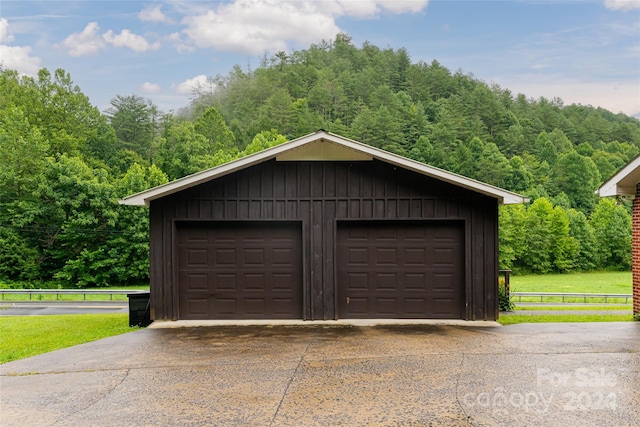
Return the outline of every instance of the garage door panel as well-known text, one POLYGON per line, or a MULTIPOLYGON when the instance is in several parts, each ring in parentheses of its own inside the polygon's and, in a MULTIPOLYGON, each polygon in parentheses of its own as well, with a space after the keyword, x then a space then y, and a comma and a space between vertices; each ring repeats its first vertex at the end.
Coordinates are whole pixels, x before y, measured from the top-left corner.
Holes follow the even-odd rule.
POLYGON ((297 286, 297 283, 300 279, 293 274, 289 273, 274 273, 273 277, 271 289, 275 292, 289 292, 291 288, 297 286))
POLYGON ((413 267, 422 268, 426 266, 427 255, 426 248, 422 247, 414 248, 409 247, 404 249, 405 267, 413 267))
POLYGON ((186 299, 183 303, 189 310, 192 314, 193 318, 198 319, 205 319, 209 311, 209 302, 208 298, 197 298, 191 297, 186 299))
POLYGON ((214 251, 215 255, 214 264, 220 266, 228 266, 232 267, 236 265, 236 250, 233 248, 216 248, 214 251))
POLYGON ((222 291, 234 291, 238 286, 237 281, 237 277, 236 273, 213 273, 213 280, 209 283, 211 283, 210 291, 214 292, 219 290, 222 291))
POLYGON ((285 316, 289 314, 291 305, 298 303, 299 302, 291 298, 273 298, 272 304, 273 310, 274 317, 285 316))
POLYGON ((345 284, 347 289, 351 291, 363 290, 363 291, 367 292, 369 288, 369 280, 367 272, 347 272, 345 284))
POLYGON ((206 266, 208 263, 208 251, 205 249, 189 249, 187 255, 187 262, 189 266, 206 266))
POLYGON ((260 292, 264 292, 266 287, 265 274, 263 273, 245 273, 244 276, 244 285, 243 290, 247 291, 260 292))
POLYGON ((419 316, 425 313, 425 307, 427 306, 427 302, 425 298, 405 298, 405 305, 407 314, 415 316, 419 316))
POLYGON ((339 224, 337 236, 337 258, 338 314, 340 318, 388 317, 395 318, 462 318, 464 302, 464 236, 462 223, 447 222, 372 221, 339 224))
POLYGON ((182 273, 182 280, 185 284, 185 287, 191 291, 199 291, 206 292, 208 289, 208 275, 206 272, 204 273, 188 272, 190 273, 182 273))
POLYGON ((206 318, 209 318, 211 311, 214 311, 219 318, 233 318, 239 310, 238 304, 236 298, 223 298, 218 297, 210 299, 211 303, 211 309, 206 314, 206 318))
POLYGON ((259 317, 264 315, 266 311, 266 303, 264 298, 245 298, 244 300, 245 308, 245 312, 250 316, 254 316, 259 317))
POLYGON ((201 233, 196 230, 190 229, 192 230, 187 230, 179 236, 179 243, 206 243, 208 239, 206 234, 201 233))
POLYGON ((397 291, 399 282, 397 273, 376 273, 376 280, 375 287, 377 290, 390 291, 397 291))
POLYGON ((293 248, 289 247, 282 248, 272 248, 272 267, 282 267, 287 268, 292 266, 292 260, 296 258, 293 253, 293 248))
POLYGON ((377 317, 393 317, 397 312, 397 307, 398 303, 397 298, 393 297, 377 297, 375 300, 375 309, 377 317))
POLYGON ((249 267, 265 267, 265 248, 248 248, 243 250, 244 266, 249 267))
POLYGON ((427 291, 425 284, 429 282, 426 281, 426 273, 422 272, 417 272, 415 273, 406 273, 404 276, 404 290, 408 292, 414 292, 423 293, 427 291))
POLYGON ((449 318, 451 312, 455 309, 459 302, 454 298, 435 298, 433 306, 432 317, 437 318, 449 318))
POLYGON ((434 273, 432 276, 433 280, 431 282, 431 288, 433 292, 437 292, 441 293, 444 292, 455 293, 456 289, 451 288, 451 283, 457 280, 456 274, 452 273, 434 273))
POLYGON ((389 247, 381 247, 383 248, 378 247, 373 249, 375 252, 375 263, 378 265, 389 265, 394 266, 398 264, 398 254, 397 248, 389 247))
POLYGON ((292 223, 213 223, 182 223, 177 226, 177 253, 179 301, 179 318, 186 319, 277 318, 302 318, 302 264, 301 231, 299 225, 292 223))
POLYGON ((350 312, 354 317, 359 318, 357 317, 365 318, 369 317, 369 297, 349 297, 348 305, 349 303, 350 312))

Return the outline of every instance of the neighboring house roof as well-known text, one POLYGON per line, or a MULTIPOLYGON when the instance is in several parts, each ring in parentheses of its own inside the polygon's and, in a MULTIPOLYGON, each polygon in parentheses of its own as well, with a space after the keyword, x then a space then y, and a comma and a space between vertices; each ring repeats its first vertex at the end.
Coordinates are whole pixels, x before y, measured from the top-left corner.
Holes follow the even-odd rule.
POLYGON ((622 168, 612 177, 601 186, 596 192, 600 197, 615 196, 636 196, 636 186, 640 181, 640 155, 638 155, 622 168))
POLYGON ((321 130, 315 133, 304 136, 213 168, 202 171, 124 198, 120 200, 120 204, 135 206, 148 206, 152 200, 158 199, 189 188, 274 158, 278 161, 355 161, 376 159, 382 161, 497 199, 501 204, 517 204, 524 203, 529 200, 521 195, 422 163, 321 130))

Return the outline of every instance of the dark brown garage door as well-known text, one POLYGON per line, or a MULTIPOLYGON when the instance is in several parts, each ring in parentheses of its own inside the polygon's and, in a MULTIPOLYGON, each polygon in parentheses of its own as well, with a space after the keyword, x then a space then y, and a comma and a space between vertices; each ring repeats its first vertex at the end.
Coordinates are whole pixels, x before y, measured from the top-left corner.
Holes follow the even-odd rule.
POLYGON ((464 236, 462 222, 405 222, 401 221, 385 222, 339 222, 337 237, 337 255, 338 305, 340 318, 435 318, 458 319, 463 318, 464 296, 464 236))
POLYGON ((179 298, 179 318, 184 319, 300 319, 302 315, 302 271, 301 228, 299 224, 291 223, 268 222, 258 223, 219 222, 215 223, 177 223, 177 255, 179 298))

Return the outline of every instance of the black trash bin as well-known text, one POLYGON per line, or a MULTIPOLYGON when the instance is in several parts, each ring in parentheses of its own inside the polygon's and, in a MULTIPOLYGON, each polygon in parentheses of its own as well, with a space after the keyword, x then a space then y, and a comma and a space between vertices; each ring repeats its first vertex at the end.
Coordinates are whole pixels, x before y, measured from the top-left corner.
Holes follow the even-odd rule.
POLYGON ((152 323, 150 317, 150 292, 137 292, 133 293, 127 294, 129 301, 129 326, 135 326, 146 327, 152 323))

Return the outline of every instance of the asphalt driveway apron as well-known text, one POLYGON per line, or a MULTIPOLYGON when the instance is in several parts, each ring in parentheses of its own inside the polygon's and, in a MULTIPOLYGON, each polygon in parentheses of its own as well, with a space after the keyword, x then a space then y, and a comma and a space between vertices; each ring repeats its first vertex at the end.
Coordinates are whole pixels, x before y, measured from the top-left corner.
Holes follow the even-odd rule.
POLYGON ((233 326, 170 328, 151 328, 1 365, 0 426, 444 426, 640 426, 640 323, 622 323, 545 324, 486 327, 433 325, 337 326, 233 326))

